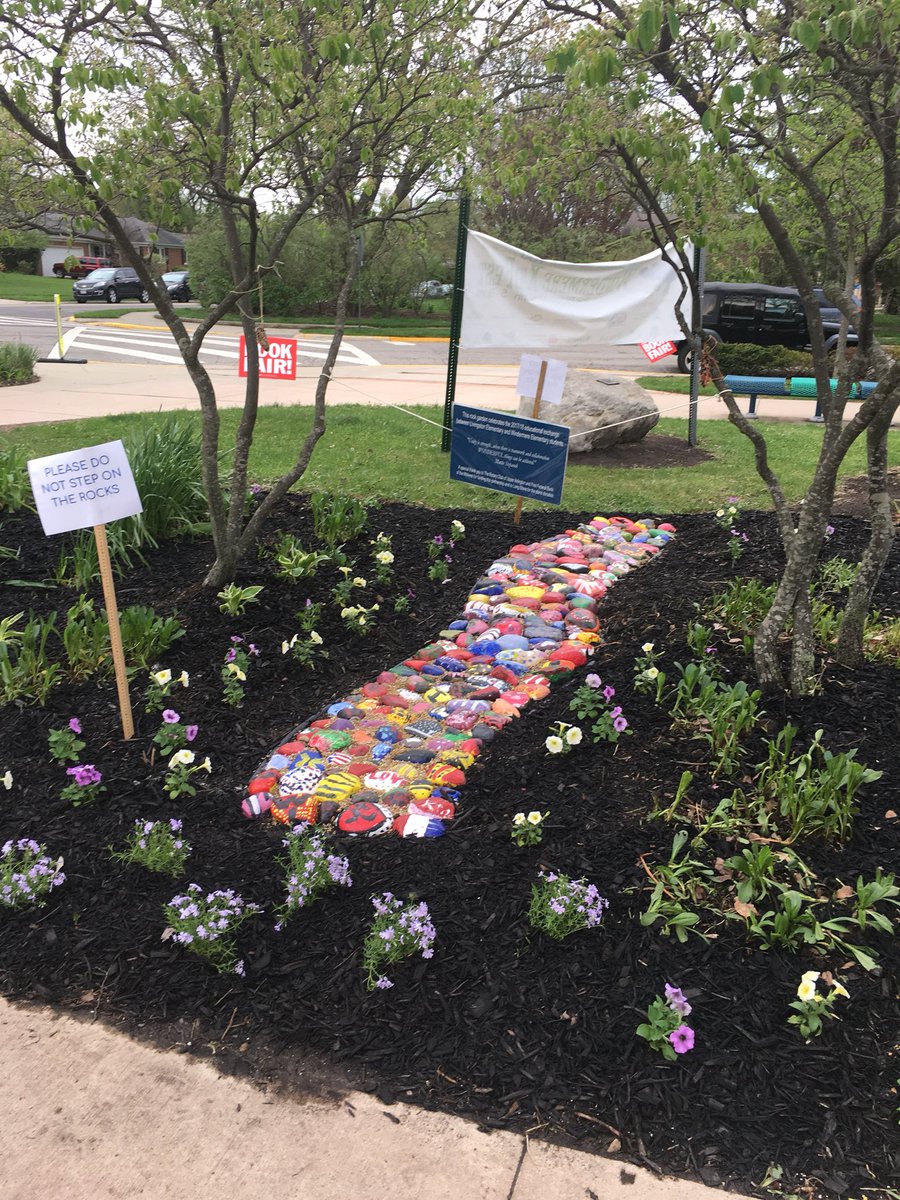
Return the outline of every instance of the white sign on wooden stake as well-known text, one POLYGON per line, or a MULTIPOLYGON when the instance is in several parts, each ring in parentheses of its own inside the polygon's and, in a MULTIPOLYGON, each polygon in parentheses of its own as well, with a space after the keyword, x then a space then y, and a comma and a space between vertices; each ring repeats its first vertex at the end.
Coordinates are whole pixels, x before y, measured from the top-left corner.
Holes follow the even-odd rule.
POLYGON ((562 395, 567 371, 566 361, 555 359, 543 359, 539 356, 525 354, 521 356, 516 392, 519 396, 525 398, 534 398, 537 394, 538 383, 542 361, 546 367, 540 403, 561 404, 562 395))
POLYGON ((29 475, 38 513, 45 535, 50 535, 90 527, 142 513, 142 506, 123 444, 120 440, 28 461, 29 475))

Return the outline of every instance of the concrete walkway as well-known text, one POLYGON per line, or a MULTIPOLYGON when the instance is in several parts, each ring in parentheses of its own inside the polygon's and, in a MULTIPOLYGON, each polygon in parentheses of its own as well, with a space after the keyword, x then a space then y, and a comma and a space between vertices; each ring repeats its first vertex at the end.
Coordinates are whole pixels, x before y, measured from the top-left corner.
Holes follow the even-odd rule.
POLYGON ((44 1008, 17 1008, 0 1000, 0 1050, 4 1065, 4 1085, 0 1093, 0 1191, 3 1200, 233 1200, 522 1200, 721 1200, 735 1194, 659 1176, 620 1161, 563 1149, 504 1131, 488 1133, 461 1119, 398 1104, 388 1107, 370 1095, 353 1092, 323 1100, 288 1098, 216 1073, 213 1066, 176 1053, 158 1051, 95 1024, 83 1023, 44 1008))

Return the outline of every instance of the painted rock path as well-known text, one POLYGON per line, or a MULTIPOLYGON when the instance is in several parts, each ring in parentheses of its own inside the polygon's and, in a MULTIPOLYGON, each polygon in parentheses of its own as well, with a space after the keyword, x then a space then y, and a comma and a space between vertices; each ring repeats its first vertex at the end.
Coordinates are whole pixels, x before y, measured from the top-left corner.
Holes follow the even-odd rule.
POLYGON ((530 545, 517 545, 491 564, 475 585, 460 616, 427 645, 289 734, 253 775, 242 808, 248 818, 268 814, 291 826, 303 822, 328 826, 345 835, 370 836, 393 832, 403 837, 438 837, 456 813, 467 772, 482 751, 526 705, 545 699, 555 679, 584 666, 601 642, 597 611, 608 588, 626 573, 651 561, 676 533, 672 525, 597 516, 589 523, 530 545))

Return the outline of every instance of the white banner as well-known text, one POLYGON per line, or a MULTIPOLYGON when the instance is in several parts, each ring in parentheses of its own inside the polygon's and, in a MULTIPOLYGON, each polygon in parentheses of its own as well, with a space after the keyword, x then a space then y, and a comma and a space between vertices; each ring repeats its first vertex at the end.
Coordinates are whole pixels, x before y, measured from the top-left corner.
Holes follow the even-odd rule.
MULTIPOLYGON (((616 345, 684 338, 674 313, 680 290, 680 278, 658 250, 636 259, 601 263, 573 263, 545 260, 488 236, 469 229, 467 241, 461 347, 616 345)), ((686 313, 690 314, 690 293, 686 294, 686 313)))

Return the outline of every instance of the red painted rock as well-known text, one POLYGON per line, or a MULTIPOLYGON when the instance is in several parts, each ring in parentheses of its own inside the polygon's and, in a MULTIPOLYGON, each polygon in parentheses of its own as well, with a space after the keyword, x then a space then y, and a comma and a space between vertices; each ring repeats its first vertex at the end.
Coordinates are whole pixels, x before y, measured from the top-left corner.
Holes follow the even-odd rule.
POLYGON ((352 836, 376 836, 387 832, 391 829, 393 822, 392 814, 382 805, 364 801, 349 805, 338 817, 337 826, 342 833, 352 836))
POLYGON ((266 793, 256 793, 245 798, 242 803, 242 811, 245 817, 252 819, 260 816, 271 810, 273 803, 273 798, 266 793))
POLYGON ((267 771, 255 776, 250 782, 248 786, 248 792, 252 795, 262 794, 268 792, 274 788, 279 778, 279 773, 271 771, 267 771))
POLYGON ((455 818, 455 804, 439 796, 433 795, 422 800, 412 801, 409 806, 409 813, 436 817, 441 820, 449 820, 455 818))
POLYGON ((278 821, 286 825, 293 825, 301 823, 315 823, 319 804, 315 798, 308 798, 302 801, 277 802, 273 804, 271 811, 273 817, 278 821))
POLYGON ((434 763, 428 769, 425 776, 438 786, 453 787, 464 786, 466 777, 463 771, 448 764, 440 763, 434 763))

